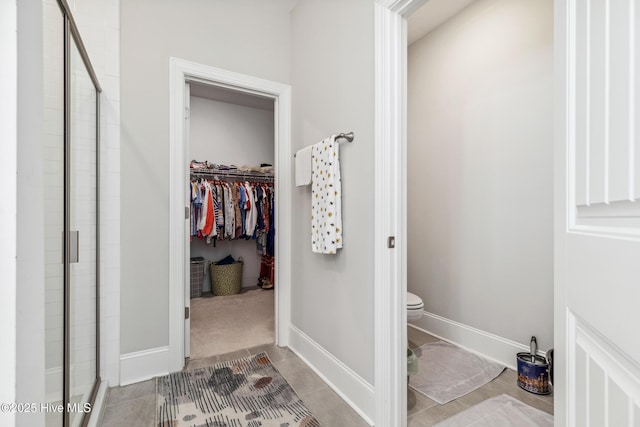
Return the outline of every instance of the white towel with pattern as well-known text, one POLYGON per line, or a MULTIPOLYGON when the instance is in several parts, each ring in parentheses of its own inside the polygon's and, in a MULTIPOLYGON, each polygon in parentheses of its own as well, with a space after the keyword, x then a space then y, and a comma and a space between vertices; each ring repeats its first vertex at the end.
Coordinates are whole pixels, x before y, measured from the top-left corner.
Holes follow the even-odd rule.
POLYGON ((339 149, 334 135, 312 146, 312 240, 312 249, 313 253, 330 254, 337 254, 337 249, 342 248, 341 185, 339 158, 339 149))

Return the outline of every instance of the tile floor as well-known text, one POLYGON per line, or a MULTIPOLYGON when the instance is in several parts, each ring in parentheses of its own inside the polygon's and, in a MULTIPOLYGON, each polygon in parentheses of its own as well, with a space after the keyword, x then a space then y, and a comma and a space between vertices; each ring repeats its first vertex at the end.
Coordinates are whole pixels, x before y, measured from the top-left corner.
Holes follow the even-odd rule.
MULTIPOLYGON (((325 427, 365 427, 369 425, 350 407, 312 370, 291 351, 271 344, 267 344, 204 358, 190 359, 185 369, 191 369, 248 356, 266 351, 275 366, 322 424, 325 427)), ((114 387, 109 390, 101 427, 150 427, 155 425, 155 379, 123 387, 114 387)), ((273 342, 274 333, 273 296, 267 310, 243 310, 242 317, 237 317, 243 325, 262 325, 244 332, 252 337, 255 343, 273 342)), ((231 343, 237 340, 238 331, 233 328, 219 328, 213 332, 210 326, 212 322, 192 322, 192 355, 216 352, 216 348, 209 346, 199 349, 193 347, 204 341, 227 341, 231 343), (228 335, 221 334, 222 331, 229 331, 228 335), (193 339, 194 335, 199 337, 200 341, 193 339)), ((203 318, 207 320, 213 311, 220 315, 230 305, 235 309, 232 303, 239 298, 251 298, 252 291, 228 297, 203 298, 200 304, 192 304, 192 319, 203 318), (204 314, 197 310, 208 310, 204 314)), ((273 292, 258 290, 258 292, 273 292)))
MULTIPOLYGON (((196 368, 266 351, 275 366, 318 419, 324 427, 365 427, 369 425, 352 409, 316 374, 290 350, 268 344, 219 355, 189 361, 185 369, 196 368)), ((431 426, 488 398, 504 393, 516 398, 527 404, 552 414, 553 410, 553 396, 537 396, 524 391, 516 385, 516 373, 508 368, 495 380, 475 391, 445 405, 440 405, 428 398, 410 389, 408 391, 408 427, 431 426)), ((152 427, 155 423, 155 379, 127 386, 111 388, 108 395, 102 423, 102 427, 152 427)), ((416 348, 423 344, 437 339, 414 328, 408 327, 409 347, 416 348)))
MULTIPOLYGON (((222 355, 189 361, 186 369, 196 368, 251 355, 266 351, 275 366, 288 382, 324 427, 365 427, 369 425, 352 410, 328 385, 291 351, 285 348, 280 348, 272 344, 267 344, 222 355)), ((155 425, 155 380, 149 380, 144 382, 122 387, 114 387, 110 389, 101 427, 151 427, 155 425)))
MULTIPOLYGON (((408 427, 424 427, 431 426, 487 399, 505 393, 531 406, 553 415, 553 394, 544 396, 532 394, 523 390, 517 386, 517 373, 513 370, 507 369, 494 380, 482 387, 470 393, 444 405, 440 405, 436 402, 411 389, 408 390, 408 427)), ((439 340, 412 327, 408 327, 408 338, 410 348, 414 349, 428 342, 439 340)))

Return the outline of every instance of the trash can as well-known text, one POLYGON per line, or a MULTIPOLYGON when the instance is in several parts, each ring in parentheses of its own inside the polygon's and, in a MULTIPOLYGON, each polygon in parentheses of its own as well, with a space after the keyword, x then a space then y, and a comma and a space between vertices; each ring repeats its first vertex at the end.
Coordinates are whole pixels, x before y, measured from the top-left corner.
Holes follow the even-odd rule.
POLYGON ((410 376, 413 375, 417 374, 418 370, 418 359, 415 353, 412 349, 408 348, 407 351, 407 370, 408 382, 410 376))
POLYGON ((192 257, 190 264, 190 298, 196 298, 201 297, 204 279, 205 267, 205 259, 202 257, 192 257))
POLYGON ((238 294, 241 290, 242 284, 243 261, 236 261, 232 263, 220 265, 215 263, 210 263, 210 276, 212 292, 214 296, 221 296, 238 294))

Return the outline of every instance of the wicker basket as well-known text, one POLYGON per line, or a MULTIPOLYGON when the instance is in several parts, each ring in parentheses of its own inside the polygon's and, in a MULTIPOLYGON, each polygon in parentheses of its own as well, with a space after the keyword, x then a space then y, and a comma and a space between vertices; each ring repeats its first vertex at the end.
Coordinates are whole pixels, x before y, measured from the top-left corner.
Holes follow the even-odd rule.
POLYGON ((210 276, 212 292, 214 296, 220 296, 237 294, 240 292, 242 285, 242 279, 243 261, 238 261, 231 264, 222 265, 210 264, 210 276))
POLYGON ((203 286, 205 269, 205 262, 204 258, 200 257, 191 258, 190 271, 190 298, 197 298, 201 296, 203 286))

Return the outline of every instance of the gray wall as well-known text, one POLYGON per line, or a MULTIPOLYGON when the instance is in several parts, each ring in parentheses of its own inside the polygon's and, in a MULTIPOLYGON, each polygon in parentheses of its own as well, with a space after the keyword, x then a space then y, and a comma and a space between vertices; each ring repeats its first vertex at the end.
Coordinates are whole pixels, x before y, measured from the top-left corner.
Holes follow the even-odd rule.
POLYGON ((292 324, 368 381, 373 383, 374 348, 373 228, 373 174, 374 48, 373 39, 374 9, 372 0, 301 0, 292 13, 292 25, 293 149, 297 150, 335 133, 352 131, 356 133, 354 142, 340 147, 343 198, 342 202, 344 247, 335 256, 311 253, 310 208, 310 187, 294 187, 292 198, 294 213, 293 227, 292 292, 292 324))
POLYGON ((288 0, 244 0, 231 2, 223 0, 195 0, 184 2, 165 0, 130 0, 121 2, 121 132, 122 140, 121 163, 121 202, 122 216, 121 239, 122 254, 121 277, 121 354, 168 345, 169 198, 169 57, 175 57, 288 84, 290 67, 290 24, 289 14, 292 2, 288 0))
POLYGON ((408 289, 423 298, 426 311, 522 343, 527 343, 531 335, 537 335, 540 349, 553 347, 553 227, 552 189, 553 164, 552 141, 553 5, 551 0, 479 0, 409 48, 408 121, 408 289))

